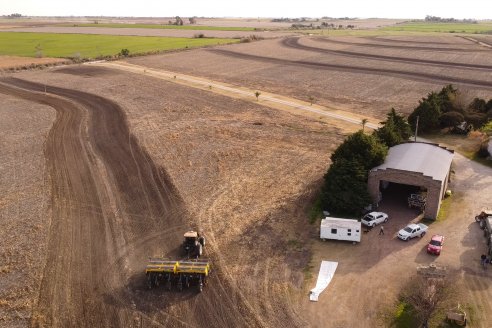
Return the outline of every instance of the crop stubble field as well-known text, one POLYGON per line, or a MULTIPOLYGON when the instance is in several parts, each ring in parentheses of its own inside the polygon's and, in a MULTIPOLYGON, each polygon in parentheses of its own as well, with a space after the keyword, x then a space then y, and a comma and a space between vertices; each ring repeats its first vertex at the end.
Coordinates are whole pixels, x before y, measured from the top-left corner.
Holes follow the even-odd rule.
MULTIPOLYGON (((36 281, 41 281, 37 300, 35 293, 21 295, 26 303, 23 317, 8 297, 0 295, 2 319, 9 325, 25 326, 29 321, 38 326, 137 326, 197 327, 208 321, 216 326, 325 326, 327 308, 334 319, 332 327, 380 327, 378 309, 391 305, 404 274, 418 264, 430 261, 419 251, 426 241, 408 245, 365 235, 362 246, 322 244, 316 241, 316 228, 307 224, 306 209, 325 171, 330 153, 344 137, 335 127, 317 121, 139 75, 82 65, 40 72, 24 72, 2 79, 0 115, 13 117, 2 130, 8 136, 25 110, 45 118, 30 129, 42 136, 54 121, 43 147, 26 140, 19 145, 7 144, 13 154, 23 147, 34 147, 23 162, 39 161, 44 148, 45 166, 39 164, 31 174, 48 182, 37 186, 45 197, 27 205, 30 211, 38 209, 39 232, 48 230, 47 216, 52 220, 46 246, 47 267, 35 271, 31 288, 36 292, 36 281), (174 255, 182 232, 191 227, 202 229, 209 239, 207 251, 217 271, 202 295, 145 290, 142 270, 148 255, 174 255), (318 305, 307 303, 306 291, 314 283, 304 277, 310 258, 315 271, 319 259, 337 260, 342 264, 329 290, 318 305), (367 286, 360 283, 360 277, 376 279, 382 274, 389 278, 367 286), (398 258, 416 258, 400 265, 398 258), (47 84, 48 95, 42 94, 47 84)), ((300 98, 314 95, 319 103, 334 104, 381 119, 392 105, 407 113, 420 97, 454 79, 462 90, 475 96, 490 95, 490 53, 474 43, 456 37, 399 37, 389 38, 286 39, 131 59, 140 65, 190 74, 300 98)), ((474 208, 486 199, 487 191, 471 192, 476 179, 485 189, 491 174, 478 167, 468 168, 461 158, 458 165, 463 175, 455 184, 458 191, 451 219, 438 226, 451 235, 443 262, 461 269, 477 305, 485 311, 481 323, 487 323, 490 289, 484 284, 490 277, 475 268, 473 258, 479 251, 480 230, 463 218, 472 218, 474 208)), ((17 239, 8 244, 22 254, 31 254, 17 239)), ((15 178, 14 190, 22 189, 36 179, 26 181, 15 178)), ((20 214, 9 209, 1 220, 14 221, 20 214)), ((401 219, 386 228, 391 235, 403 223, 401 219)), ((21 273, 22 263, 12 263, 9 273, 21 273)), ((6 287, 13 296, 21 281, 6 287)), ((1 206, 18 205, 5 196, 1 206)), ((14 166, 2 166, 11 177, 14 166)))

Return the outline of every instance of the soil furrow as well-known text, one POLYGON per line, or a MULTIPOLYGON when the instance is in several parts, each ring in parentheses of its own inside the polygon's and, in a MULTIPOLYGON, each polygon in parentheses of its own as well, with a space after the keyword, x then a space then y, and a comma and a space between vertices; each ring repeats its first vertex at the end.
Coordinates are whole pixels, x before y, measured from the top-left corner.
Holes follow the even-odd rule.
MULTIPOLYGON (((366 43, 353 42, 331 39, 333 38, 313 38, 311 39, 320 42, 351 45, 352 46, 358 46, 372 48, 379 48, 402 49, 407 49, 412 51, 417 50, 425 50, 435 52, 435 51, 442 52, 477 52, 490 51, 485 49, 469 49, 450 47, 449 48, 443 47, 419 46, 398 45, 390 44, 366 43)), ((381 41, 378 38, 377 41, 381 41)))
POLYGON ((206 49, 209 51, 226 56, 241 59, 274 64, 303 67, 326 70, 330 70, 344 72, 368 74, 383 75, 403 78, 415 81, 434 82, 439 82, 445 84, 459 84, 477 86, 489 89, 492 88, 492 81, 488 81, 468 79, 452 77, 428 73, 417 73, 400 70, 377 68, 324 63, 300 60, 291 60, 240 53, 234 51, 230 51, 222 49, 206 49))
MULTIPOLYGON (((282 41, 283 45, 287 47, 319 53, 325 53, 358 58, 365 58, 373 60, 378 60, 396 62, 401 62, 414 64, 415 63, 441 67, 447 67, 471 69, 488 70, 492 70, 492 65, 484 65, 465 63, 448 62, 423 59, 392 56, 379 55, 362 53, 350 51, 338 50, 333 50, 303 45, 299 43, 299 38, 287 38, 282 41)), ((313 40, 320 42, 339 42, 330 39, 320 38, 314 38, 313 40)), ((359 45, 355 43, 349 43, 347 44, 359 45)))

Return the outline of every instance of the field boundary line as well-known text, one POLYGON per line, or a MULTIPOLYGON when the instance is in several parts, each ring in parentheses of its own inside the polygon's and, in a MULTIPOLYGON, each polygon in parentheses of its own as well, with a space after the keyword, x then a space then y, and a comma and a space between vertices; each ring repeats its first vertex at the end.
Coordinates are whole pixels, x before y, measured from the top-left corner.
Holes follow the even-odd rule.
POLYGON ((361 126, 361 121, 365 119, 369 120, 364 126, 370 129, 377 129, 379 126, 379 120, 372 117, 368 117, 353 113, 333 107, 321 106, 293 98, 267 92, 236 86, 199 77, 158 69, 149 68, 144 66, 132 64, 125 62, 115 62, 100 61, 87 63, 84 65, 102 66, 153 77, 165 80, 171 82, 240 99, 259 104, 271 108, 283 110, 287 110, 292 113, 326 118, 330 119, 330 123, 342 129, 353 131, 354 125, 361 126), (256 90, 261 93, 258 100, 255 95, 256 90), (350 123, 350 126, 339 124, 343 122, 350 123))

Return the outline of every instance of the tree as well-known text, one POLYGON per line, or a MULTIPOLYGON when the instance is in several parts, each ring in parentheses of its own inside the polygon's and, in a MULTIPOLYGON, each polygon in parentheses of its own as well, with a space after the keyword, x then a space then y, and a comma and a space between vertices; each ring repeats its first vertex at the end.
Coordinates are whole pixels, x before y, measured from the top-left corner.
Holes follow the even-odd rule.
POLYGON ((492 99, 491 99, 486 103, 486 107, 485 105, 487 111, 488 111, 492 110, 492 99))
POLYGON ((257 90, 254 94, 258 102, 259 98, 259 96, 262 94, 258 91, 257 90))
POLYGON ((470 103, 468 107, 472 110, 478 112, 483 113, 487 112, 487 104, 485 100, 477 97, 478 98, 474 98, 472 102, 470 103))
POLYGON ((362 132, 364 132, 365 126, 367 124, 368 120, 367 118, 363 118, 361 121, 362 128, 362 132))
POLYGON ((455 102, 459 94, 458 89, 454 88, 451 84, 442 88, 442 89, 438 94, 438 95, 440 102, 440 109, 443 113, 451 111, 456 110, 455 102))
MULTIPOLYGON (((340 160, 352 161, 353 160, 361 164, 364 168, 367 171, 379 165, 383 163, 388 150, 386 146, 379 142, 379 141, 374 135, 367 135, 360 131, 359 131, 346 138, 344 142, 335 150, 331 157, 332 162, 334 163, 340 160)), ((366 173, 366 179, 367 177, 367 172, 366 173)))
POLYGON ((413 130, 415 130, 416 125, 417 117, 419 117, 419 131, 424 132, 430 132, 435 130, 439 128, 439 117, 441 114, 440 105, 441 103, 439 95, 435 92, 431 92, 427 98, 423 98, 419 103, 418 107, 409 115, 408 120, 413 130))
POLYGON ((340 159, 332 164, 324 177, 324 186, 322 192, 322 198, 323 206, 333 212, 339 214, 351 214, 358 215, 363 207, 370 203, 371 199, 367 189, 367 173, 365 167, 355 159, 350 160, 340 159))
POLYGON ((315 98, 314 97, 310 95, 308 98, 310 102, 311 107, 315 101, 315 98))
POLYGON ((384 124, 383 126, 374 131, 374 135, 384 144, 388 147, 392 147, 399 144, 403 141, 401 137, 397 131, 392 117, 390 117, 384 124))
POLYGON ((400 295, 401 300, 410 306, 412 310, 411 314, 417 322, 415 326, 420 327, 423 323, 427 323, 432 327, 438 327, 442 321, 441 313, 451 308, 456 306, 457 302, 462 298, 462 287, 456 282, 456 278, 450 277, 433 278, 419 275, 410 279, 404 287, 400 295))
POLYGON ((387 115, 387 120, 379 123, 383 126, 373 132, 374 134, 380 141, 388 147, 391 147, 406 141, 409 139, 412 133, 409 123, 403 115, 397 113, 395 109, 392 107, 390 111, 387 115))
POLYGON ((402 114, 397 113, 395 109, 391 108, 390 112, 387 115, 387 120, 382 122, 380 123, 384 125, 385 125, 388 120, 392 120, 393 123, 395 128, 395 132, 400 136, 401 142, 406 141, 412 136, 412 130, 408 121, 402 114))

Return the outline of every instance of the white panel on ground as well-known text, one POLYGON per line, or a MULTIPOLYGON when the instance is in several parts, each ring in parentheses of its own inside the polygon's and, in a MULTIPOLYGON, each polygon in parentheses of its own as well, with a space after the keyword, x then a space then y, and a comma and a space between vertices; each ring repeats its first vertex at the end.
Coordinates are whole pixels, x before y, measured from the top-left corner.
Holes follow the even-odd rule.
POLYGON ((322 261, 321 264, 319 274, 317 280, 316 286, 310 292, 310 301, 318 301, 318 298, 322 291, 328 286, 332 279, 338 265, 338 262, 322 261))

